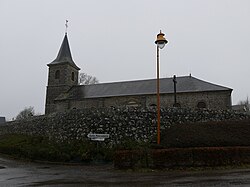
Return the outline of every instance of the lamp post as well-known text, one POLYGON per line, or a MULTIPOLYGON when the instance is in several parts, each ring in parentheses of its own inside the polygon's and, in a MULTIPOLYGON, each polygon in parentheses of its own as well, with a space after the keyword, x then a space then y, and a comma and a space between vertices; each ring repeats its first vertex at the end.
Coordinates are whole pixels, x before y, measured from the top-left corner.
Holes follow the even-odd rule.
POLYGON ((173 76, 174 90, 174 107, 177 107, 177 103, 176 94, 176 86, 177 82, 176 79, 176 75, 173 76))
POLYGON ((160 74, 159 67, 159 49, 163 49, 166 43, 167 45, 168 41, 167 41, 164 36, 165 34, 160 31, 160 32, 161 33, 157 34, 157 38, 155 42, 155 43, 157 46, 157 144, 160 144, 160 89, 159 72, 160 74))

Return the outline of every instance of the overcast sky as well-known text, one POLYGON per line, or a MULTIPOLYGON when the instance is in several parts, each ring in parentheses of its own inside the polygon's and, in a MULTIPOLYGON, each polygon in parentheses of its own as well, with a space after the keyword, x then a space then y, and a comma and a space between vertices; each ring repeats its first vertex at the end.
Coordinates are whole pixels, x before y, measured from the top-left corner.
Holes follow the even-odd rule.
POLYGON ((53 61, 56 57, 65 33, 65 19, 69 20, 68 26, 68 36, 73 58, 76 64, 80 67, 81 71, 96 76, 102 83, 107 82, 156 78, 156 47, 154 42, 160 29, 164 32, 166 37, 169 42, 164 49, 160 51, 160 67, 161 77, 183 76, 191 74, 197 78, 227 87, 233 88, 232 100, 235 105, 241 100, 245 100, 250 93, 249 75, 250 71, 250 0, 244 0, 123 0, 8 0, 0 0, 0 84, 1 88, 0 95, 0 116, 5 116, 8 120, 14 117, 25 107, 34 106, 36 113, 44 114, 44 109, 48 70, 47 64, 53 61))

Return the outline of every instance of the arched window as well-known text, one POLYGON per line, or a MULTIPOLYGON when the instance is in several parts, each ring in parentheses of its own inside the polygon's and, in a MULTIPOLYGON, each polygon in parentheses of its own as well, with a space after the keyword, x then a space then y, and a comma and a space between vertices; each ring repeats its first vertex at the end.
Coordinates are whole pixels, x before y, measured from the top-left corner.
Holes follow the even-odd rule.
POLYGON ((129 101, 126 105, 128 107, 138 107, 139 105, 136 101, 132 100, 133 101, 129 101))
POLYGON ((150 106, 149 104, 150 108, 156 108, 158 106, 155 104, 150 104, 150 106))
POLYGON ((71 80, 74 81, 75 79, 75 73, 73 71, 71 74, 71 80))
POLYGON ((55 79, 60 79, 60 70, 57 70, 55 73, 55 79))
POLYGON ((206 103, 202 101, 200 102, 198 102, 197 107, 198 108, 203 109, 201 108, 206 108, 206 103))

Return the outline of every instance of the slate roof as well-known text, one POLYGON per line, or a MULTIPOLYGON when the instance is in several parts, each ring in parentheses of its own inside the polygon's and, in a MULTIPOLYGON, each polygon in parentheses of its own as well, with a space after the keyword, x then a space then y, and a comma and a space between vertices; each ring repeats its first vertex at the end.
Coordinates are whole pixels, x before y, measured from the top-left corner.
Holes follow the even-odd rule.
MULTIPOLYGON (((66 93, 59 96, 56 100, 71 99, 77 99, 98 98, 107 97, 122 96, 141 95, 145 95, 156 94, 156 79, 151 79, 147 80, 143 80, 131 81, 120 82, 104 83, 89 85, 82 85, 74 86, 66 93)), ((197 92, 220 91, 231 91, 233 89, 222 86, 210 83, 196 78, 191 76, 183 76, 181 77, 176 77, 177 83, 176 88, 178 93, 197 92)), ((165 93, 166 94, 174 92, 173 79, 171 78, 161 78, 160 81, 160 92, 161 94, 165 93)))
POLYGON ((79 70, 80 70, 80 68, 76 66, 76 65, 73 60, 72 57, 69 44, 67 34, 65 34, 64 38, 59 51, 57 56, 55 60, 48 64, 48 66, 53 65, 69 63, 72 66, 79 70))

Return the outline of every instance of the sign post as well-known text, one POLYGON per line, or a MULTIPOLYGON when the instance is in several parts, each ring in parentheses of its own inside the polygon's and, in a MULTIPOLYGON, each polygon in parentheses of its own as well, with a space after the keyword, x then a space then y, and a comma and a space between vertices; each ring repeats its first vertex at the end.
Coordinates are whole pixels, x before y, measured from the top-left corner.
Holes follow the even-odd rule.
MULTIPOLYGON (((89 138, 93 141, 96 141, 96 145, 97 147, 96 146, 97 151, 97 155, 98 155, 100 155, 98 143, 99 145, 99 142, 103 142, 106 138, 109 138, 109 134, 102 134, 90 133, 86 136, 89 138)), ((97 156, 97 160, 98 160, 98 156, 97 156)), ((102 159, 102 156, 101 157, 102 159)))
POLYGON ((90 133, 86 136, 89 138, 93 141, 103 141, 107 138, 109 138, 109 134, 102 134, 90 133))

